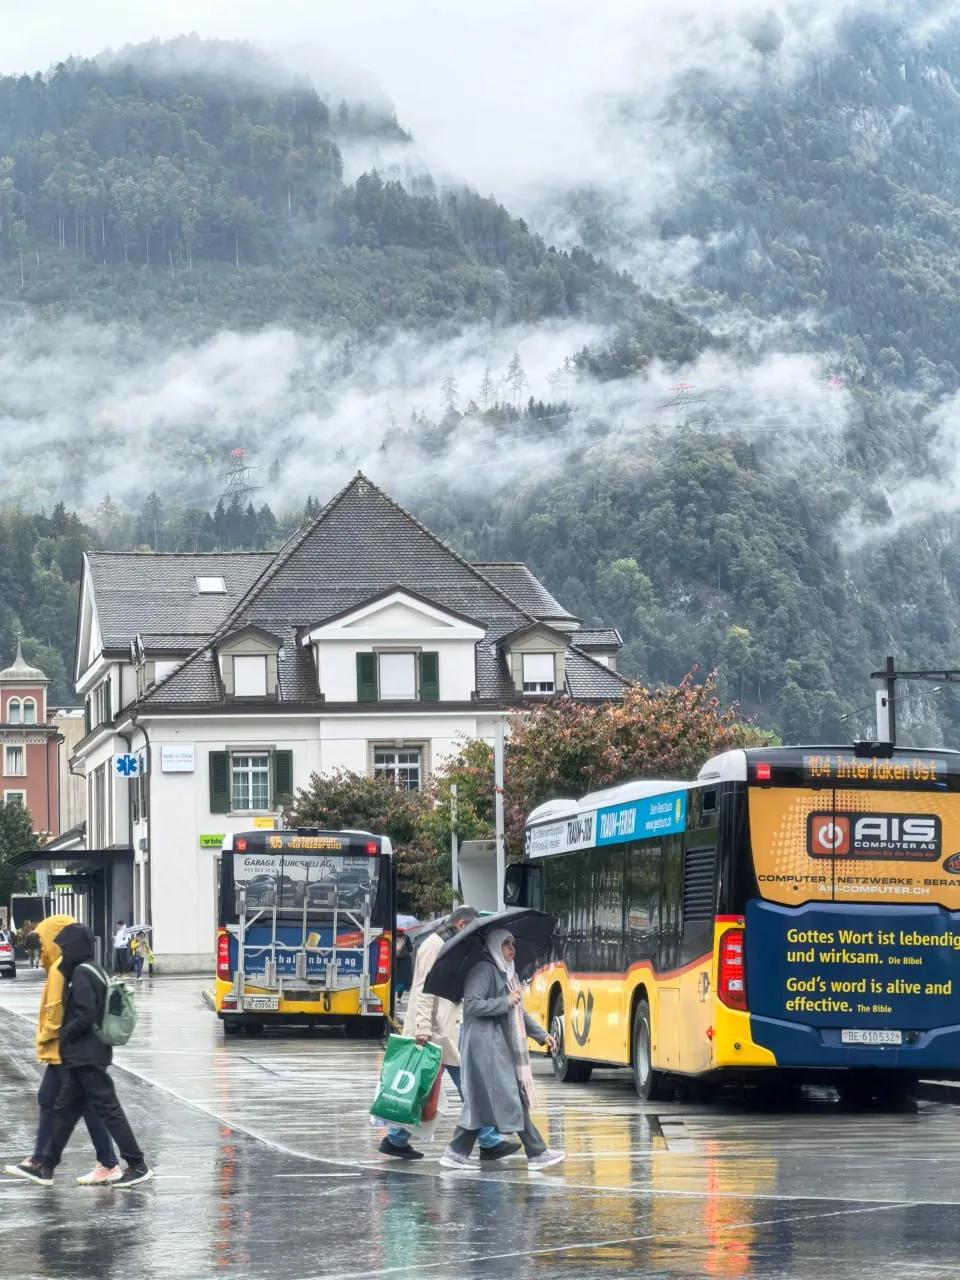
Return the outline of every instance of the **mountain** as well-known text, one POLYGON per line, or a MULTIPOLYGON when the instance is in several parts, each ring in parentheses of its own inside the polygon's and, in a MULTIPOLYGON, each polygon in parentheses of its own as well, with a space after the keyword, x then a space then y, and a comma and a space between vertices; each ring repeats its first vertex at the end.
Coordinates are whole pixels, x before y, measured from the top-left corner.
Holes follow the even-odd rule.
MULTIPOLYGON (((863 13, 839 24, 833 45, 780 75, 778 24, 771 19, 751 36, 758 73, 748 84, 708 73, 682 77, 661 109, 672 136, 696 137, 710 163, 682 172, 655 209, 632 218, 586 189, 573 198, 585 246, 556 251, 493 198, 373 171, 343 180, 365 148, 403 155, 410 138, 389 109, 337 102, 247 50, 188 40, 0 82, 0 320, 15 374, 0 383, 1 454, 20 505, 0 527, 10 567, 0 591, 0 642, 19 626, 68 667, 77 547, 273 545, 313 501, 360 464, 469 557, 524 559, 582 620, 616 623, 625 639, 622 669, 651 681, 676 680, 693 666, 720 667, 722 693, 789 739, 844 739, 871 723, 870 673, 890 651, 912 668, 954 666, 960 657, 960 529, 954 513, 952 407, 960 386, 956 333, 960 183, 951 160, 960 131, 960 37, 956 23, 923 27, 863 13), (228 449, 248 441, 260 491, 214 509, 228 449), (686 259, 669 284, 639 264, 686 259), (9 442, 29 424, 43 424, 19 454, 9 442), (45 488, 23 482, 40 449, 45 488), (116 463, 127 432, 141 467, 116 463), (51 391, 49 369, 63 370, 63 392, 51 391)), ((904 740, 936 740, 960 728, 952 697, 916 687, 900 709, 904 740)))

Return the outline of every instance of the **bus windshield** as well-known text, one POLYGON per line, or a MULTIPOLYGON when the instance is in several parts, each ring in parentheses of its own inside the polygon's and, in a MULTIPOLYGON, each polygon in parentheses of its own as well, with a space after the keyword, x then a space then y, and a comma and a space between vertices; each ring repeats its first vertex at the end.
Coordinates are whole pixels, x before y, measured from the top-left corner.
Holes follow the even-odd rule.
POLYGON ((336 914, 369 917, 374 926, 383 928, 389 925, 390 883, 389 862, 378 850, 368 853, 365 839, 359 848, 352 848, 350 838, 324 837, 326 847, 303 847, 306 838, 296 839, 296 833, 268 834, 264 840, 249 835, 235 840, 233 849, 225 849, 221 866, 220 919, 221 926, 238 922, 245 904, 247 918, 263 912, 286 918, 305 917, 311 920, 336 914))

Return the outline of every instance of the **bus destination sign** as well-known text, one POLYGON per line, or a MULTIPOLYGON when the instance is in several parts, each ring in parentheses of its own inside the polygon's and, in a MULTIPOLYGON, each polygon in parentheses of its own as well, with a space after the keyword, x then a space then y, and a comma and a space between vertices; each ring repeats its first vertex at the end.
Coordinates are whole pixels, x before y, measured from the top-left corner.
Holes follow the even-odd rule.
POLYGON ((948 774, 947 760, 931 757, 915 757, 899 756, 887 758, 873 757, 860 758, 851 753, 831 752, 803 755, 804 780, 816 784, 835 783, 935 786, 943 782, 948 774))

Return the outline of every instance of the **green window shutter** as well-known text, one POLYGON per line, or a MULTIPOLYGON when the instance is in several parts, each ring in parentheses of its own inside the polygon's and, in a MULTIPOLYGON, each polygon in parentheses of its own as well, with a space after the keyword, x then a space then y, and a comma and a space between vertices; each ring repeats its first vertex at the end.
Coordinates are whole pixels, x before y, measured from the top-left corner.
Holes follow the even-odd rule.
POLYGON ((286 802, 292 798, 293 786, 293 779, 292 750, 278 750, 273 753, 273 804, 278 805, 286 802))
POLYGON ((209 771, 210 807, 211 813, 226 813, 230 811, 230 772, 229 753, 224 751, 210 751, 209 756, 209 771))
POLYGON ((420 698, 424 701, 439 701, 439 656, 437 652, 423 652, 419 655, 420 677, 420 698))
POLYGON ((377 661, 377 654, 371 653, 357 653, 356 657, 357 667, 357 701, 362 702, 374 702, 378 700, 377 661))

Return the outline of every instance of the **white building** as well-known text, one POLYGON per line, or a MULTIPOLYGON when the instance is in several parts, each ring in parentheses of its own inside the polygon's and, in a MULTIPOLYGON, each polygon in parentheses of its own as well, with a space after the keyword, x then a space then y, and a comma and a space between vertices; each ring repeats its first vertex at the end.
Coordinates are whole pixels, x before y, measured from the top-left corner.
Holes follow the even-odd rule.
POLYGON ((86 557, 80 600, 76 678, 86 709, 86 735, 77 745, 72 767, 86 775, 88 850, 115 853, 113 882, 104 896, 108 916, 150 922, 158 961, 166 971, 212 968, 218 843, 223 834, 268 822, 312 775, 340 769, 390 776, 400 786, 415 788, 467 737, 492 739, 496 718, 537 698, 563 693, 586 702, 621 697, 625 681, 612 670, 620 639, 615 631, 584 631, 522 564, 468 564, 363 476, 358 476, 276 554, 91 554, 86 557), (139 757, 143 776, 132 782, 114 775, 114 756, 127 751, 139 757))

